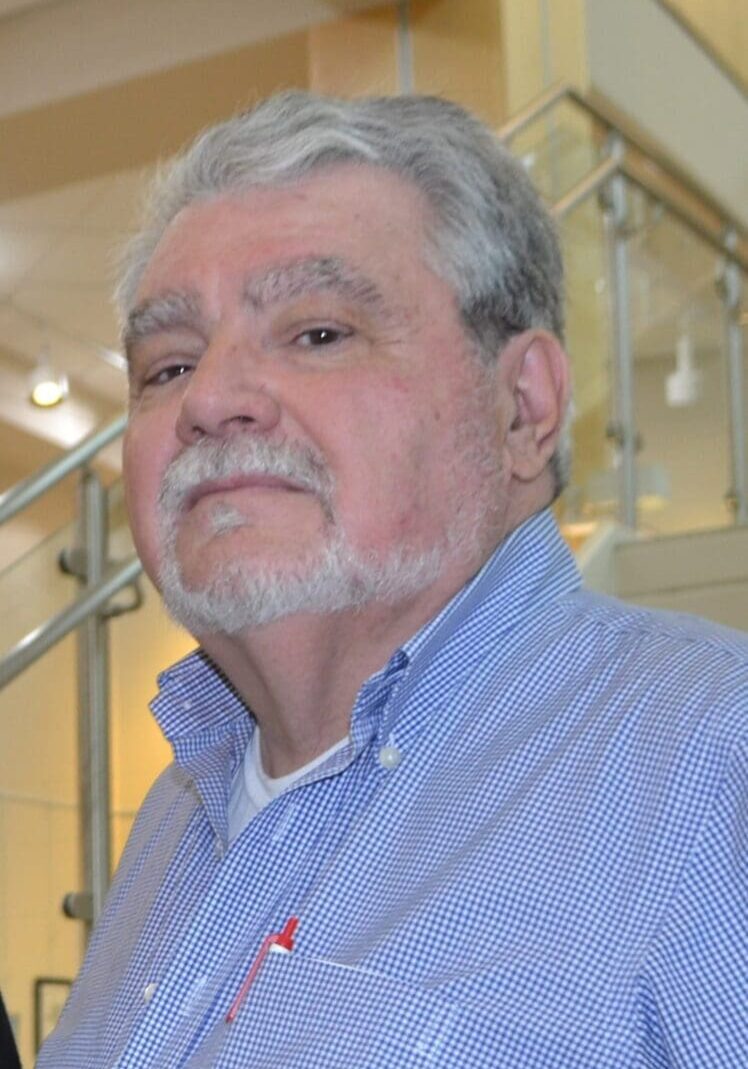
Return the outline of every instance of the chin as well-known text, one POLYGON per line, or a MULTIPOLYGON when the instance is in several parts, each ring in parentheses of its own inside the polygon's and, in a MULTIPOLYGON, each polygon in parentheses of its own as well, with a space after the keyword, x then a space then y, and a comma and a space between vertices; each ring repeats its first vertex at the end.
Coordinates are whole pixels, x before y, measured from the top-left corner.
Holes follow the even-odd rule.
POLYGON ((194 568, 182 567, 176 555, 165 554, 159 573, 159 585, 166 607, 177 621, 194 635, 219 633, 236 634, 297 614, 325 614, 347 611, 359 611, 369 603, 395 604, 405 601, 437 581, 445 565, 444 554, 438 549, 418 553, 400 546, 379 560, 371 553, 358 553, 340 536, 316 551, 281 562, 277 552, 264 561, 256 555, 234 554, 219 563, 214 560, 209 568, 204 559, 194 568))

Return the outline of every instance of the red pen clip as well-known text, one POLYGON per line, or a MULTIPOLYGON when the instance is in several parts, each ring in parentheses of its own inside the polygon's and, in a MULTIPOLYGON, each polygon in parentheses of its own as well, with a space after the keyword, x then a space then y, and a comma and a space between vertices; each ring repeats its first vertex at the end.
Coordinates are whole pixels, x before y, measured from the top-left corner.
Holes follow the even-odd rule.
POLYGON ((227 1023, 231 1023, 236 1017, 246 997, 248 990, 258 974, 267 955, 271 949, 276 948, 285 952, 293 951, 295 933, 299 923, 299 917, 291 917, 280 932, 269 934, 263 941, 256 957, 227 1014, 225 1019, 227 1023))

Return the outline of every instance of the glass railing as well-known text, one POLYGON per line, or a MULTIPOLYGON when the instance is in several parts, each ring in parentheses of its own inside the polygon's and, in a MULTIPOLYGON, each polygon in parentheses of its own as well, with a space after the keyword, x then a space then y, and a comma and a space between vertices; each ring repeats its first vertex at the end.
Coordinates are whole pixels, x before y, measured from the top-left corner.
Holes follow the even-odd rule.
MULTIPOLYGON (((61 907, 64 895, 80 888, 82 867, 79 796, 77 652, 75 635, 69 635, 0 691, 0 959, 0 986, 14 1021, 24 1066, 33 1064, 35 1033, 49 1027, 65 996, 65 984, 76 974, 85 942, 82 927, 64 917, 61 907), (41 983, 39 998, 33 999, 35 985, 41 983)), ((0 573, 0 603, 6 607, 0 622, 1 650, 5 651, 64 607, 76 595, 76 581, 59 570, 58 554, 74 542, 75 524, 68 524, 0 573)))
POLYGON ((634 218, 642 220, 629 241, 631 273, 631 317, 634 352, 634 410, 639 443, 637 456, 640 528, 644 534, 664 534, 718 528, 734 522, 729 500, 731 482, 728 385, 724 348, 723 307, 716 286, 721 259, 677 220, 641 196, 633 196, 634 218))
MULTIPOLYGON (((625 466, 629 462, 635 480, 635 532, 640 536, 718 528, 736 522, 735 425, 748 410, 748 369, 742 373, 742 404, 735 401, 735 372, 728 372, 724 301, 718 282, 725 256, 714 244, 715 225, 707 218, 712 234, 702 232, 697 210, 694 226, 683 220, 684 201, 699 202, 687 186, 657 197, 633 178, 624 182, 625 219, 617 230, 613 223, 611 186, 601 182, 567 212, 563 204, 619 149, 641 167, 642 154, 573 93, 557 92, 551 105, 511 135, 511 148, 522 160, 546 200, 556 207, 567 272, 567 340, 573 368, 575 394, 574 465, 571 482, 558 506, 558 514, 575 546, 600 523, 624 516, 625 466), (620 403, 625 384, 615 326, 615 304, 623 295, 630 343, 628 405, 620 403), (616 275, 613 248, 616 233, 625 250, 616 275), (620 287, 621 262, 626 276, 620 287)), ((653 166, 659 184, 672 177, 653 166)), ((705 205, 705 216, 715 218, 714 205, 705 205)), ((734 318, 746 325, 745 311, 734 318)), ((748 453, 743 430, 742 452, 748 453)))
POLYGON ((550 110, 517 135, 511 142, 512 152, 521 159, 539 192, 549 204, 554 204, 600 162, 605 150, 605 138, 594 118, 581 112, 569 101, 562 99, 550 110))
MULTIPOLYGON (((614 419, 614 395, 613 364, 610 352, 611 322, 604 221, 596 201, 591 199, 560 221, 560 233, 566 266, 567 304, 567 345, 572 363, 574 390, 574 421, 572 429, 573 463, 570 482, 559 505, 559 516, 573 541, 590 533, 602 516, 592 499, 592 487, 599 473, 611 470, 615 460, 615 448, 608 431, 614 419)), ((612 479, 608 488, 605 507, 607 515, 616 515, 619 507, 617 481, 612 479)))
MULTIPOLYGON (((48 1032, 66 996, 65 983, 76 975, 84 948, 86 927, 63 914, 63 896, 84 889, 78 734, 77 636, 71 634, 0 690, 0 987, 15 1023, 24 1066, 33 1065, 37 1035, 48 1032)), ((153 693, 157 671, 189 649, 193 642, 168 621, 153 590, 141 579, 144 602, 139 611, 114 617, 109 626, 110 756, 110 821, 112 865, 116 864, 135 813, 150 784, 169 759, 168 749, 147 710, 147 696, 153 693)), ((73 600, 79 591, 78 579, 59 570, 59 553, 75 546, 76 526, 70 523, 0 573, 0 603, 7 607, 0 625, 1 650, 6 650, 73 600)), ((121 484, 109 489, 110 556, 119 561, 134 552, 122 505, 121 484)), ((131 587, 118 593, 113 605, 125 606, 134 599, 131 587)))

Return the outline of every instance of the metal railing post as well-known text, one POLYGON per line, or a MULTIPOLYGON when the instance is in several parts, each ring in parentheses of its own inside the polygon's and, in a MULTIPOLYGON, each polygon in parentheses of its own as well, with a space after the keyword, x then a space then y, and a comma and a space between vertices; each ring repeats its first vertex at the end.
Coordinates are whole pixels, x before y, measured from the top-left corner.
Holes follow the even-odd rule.
POLYGON ((723 305, 724 341, 728 382, 731 456, 731 486, 727 496, 736 524, 748 524, 748 468, 746 454, 743 359, 743 338, 740 315, 742 280, 740 268, 736 261, 729 256, 735 241, 735 232, 728 232, 725 243, 727 250, 717 288, 723 305))
MULTIPOLYGON (((611 279, 611 309, 615 422, 612 436, 617 443, 619 454, 619 516, 621 524, 634 531, 637 525, 636 453, 637 443, 634 415, 633 355, 629 291, 628 237, 627 233, 628 201, 626 180, 622 174, 616 174, 606 188, 606 206, 605 217, 609 251, 609 267, 611 279)), ((610 156, 617 159, 623 152, 624 147, 619 137, 613 137, 610 156)))
POLYGON ((412 32, 410 18, 410 0, 399 0, 397 7, 397 54, 398 92, 405 95, 415 93, 412 32))
MULTIPOLYGON (((83 918, 92 925, 100 914, 109 883, 111 862, 109 776, 109 647, 105 615, 99 610, 88 617, 78 631, 79 725, 79 767, 84 876, 84 886, 90 896, 90 915, 83 918)), ((103 578, 107 563, 108 527, 106 493, 98 477, 92 471, 83 471, 80 486, 82 547, 85 554, 85 586, 88 590, 98 585, 103 578)))

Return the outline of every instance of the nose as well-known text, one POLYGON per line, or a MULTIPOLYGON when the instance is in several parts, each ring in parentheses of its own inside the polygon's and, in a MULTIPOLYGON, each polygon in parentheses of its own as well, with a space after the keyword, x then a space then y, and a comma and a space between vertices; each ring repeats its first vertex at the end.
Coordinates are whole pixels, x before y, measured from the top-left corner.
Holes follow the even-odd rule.
POLYGON ((204 438, 227 438, 237 433, 252 432, 263 434, 272 431, 281 419, 281 406, 263 379, 255 355, 243 346, 230 341, 217 339, 210 344, 192 370, 181 394, 181 402, 176 424, 177 436, 186 446, 204 438))

